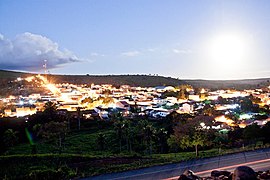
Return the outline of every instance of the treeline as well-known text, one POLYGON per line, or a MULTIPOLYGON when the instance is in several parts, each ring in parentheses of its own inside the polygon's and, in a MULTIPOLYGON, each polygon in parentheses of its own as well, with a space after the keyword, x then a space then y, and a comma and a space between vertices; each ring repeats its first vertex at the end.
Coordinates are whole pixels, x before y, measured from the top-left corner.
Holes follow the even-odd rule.
MULTIPOLYGON (((111 120, 105 121, 97 119, 88 120, 83 118, 79 109, 72 114, 65 113, 57 111, 55 105, 51 102, 47 103, 43 112, 31 116, 27 118, 5 119, 1 119, 0 123, 1 145, 1 153, 7 153, 9 149, 20 143, 29 143, 32 148, 31 152, 34 154, 38 153, 38 142, 45 142, 54 146, 51 153, 65 153, 66 149, 66 137, 75 132, 79 133, 84 132, 95 133, 93 144, 91 144, 95 151, 105 152, 113 154, 122 153, 130 154, 137 153, 142 155, 161 154, 174 152, 193 151, 198 155, 199 151, 215 148, 224 149, 228 149, 237 147, 254 146, 258 145, 262 146, 270 142, 270 122, 266 123, 263 127, 253 124, 242 129, 237 126, 228 131, 225 129, 214 129, 214 117, 207 115, 207 109, 199 115, 181 114, 174 112, 164 118, 157 120, 150 120, 147 116, 143 117, 126 118, 120 113, 111 114, 111 120)), ((85 146, 89 146, 87 145, 92 142, 86 142, 85 146)))

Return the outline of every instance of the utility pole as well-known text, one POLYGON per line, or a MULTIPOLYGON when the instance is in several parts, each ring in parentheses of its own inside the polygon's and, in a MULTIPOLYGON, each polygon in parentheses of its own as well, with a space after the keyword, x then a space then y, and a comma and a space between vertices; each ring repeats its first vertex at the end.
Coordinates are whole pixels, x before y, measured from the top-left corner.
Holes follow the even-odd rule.
POLYGON ((43 69, 44 67, 44 75, 47 80, 48 80, 47 73, 48 75, 47 64, 47 60, 44 60, 43 69))
POLYGON ((47 60, 44 60, 43 69, 44 67, 44 74, 47 74, 47 60))

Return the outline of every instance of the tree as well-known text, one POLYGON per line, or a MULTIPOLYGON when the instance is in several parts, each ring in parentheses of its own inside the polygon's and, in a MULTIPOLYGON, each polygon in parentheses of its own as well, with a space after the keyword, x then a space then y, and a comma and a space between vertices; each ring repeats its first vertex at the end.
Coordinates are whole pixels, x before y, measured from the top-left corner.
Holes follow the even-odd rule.
POLYGON ((203 114, 208 116, 212 116, 213 115, 215 111, 214 107, 213 107, 209 105, 205 105, 203 109, 203 114))
POLYGON ((129 120, 124 120, 123 123, 123 128, 124 136, 126 140, 126 144, 127 150, 130 150, 128 151, 132 152, 132 140, 134 137, 134 130, 131 125, 131 121, 129 120))
POLYGON ((208 133, 211 134, 213 133, 209 133, 211 129, 209 128, 212 126, 214 118, 209 116, 198 116, 190 120, 183 121, 176 126, 174 128, 174 134, 176 141, 182 149, 185 149, 189 147, 195 147, 196 156, 198 156, 198 146, 205 146, 209 144, 209 142, 206 135, 204 135, 208 133))
POLYGON ((152 155, 152 139, 154 135, 155 129, 152 124, 148 123, 143 127, 144 138, 149 151, 149 154, 152 155))
POLYGON ((100 150, 104 150, 105 144, 105 135, 101 133, 99 133, 97 139, 97 144, 100 150))
POLYGON ((179 142, 179 146, 184 149, 188 148, 189 147, 195 147, 196 158, 197 156, 198 158, 198 146, 205 146, 206 141, 206 137, 200 132, 196 132, 192 137, 186 135, 181 138, 179 142))
POLYGON ((183 149, 188 149, 186 148, 191 147, 191 143, 192 139, 191 140, 190 136, 186 135, 184 136, 179 140, 177 141, 179 142, 177 142, 179 146, 183 149))
POLYGON ((240 102, 240 106, 242 111, 247 112, 248 112, 252 111, 253 105, 252 101, 247 97, 244 97, 240 102))
POLYGON ((179 144, 175 136, 173 135, 169 135, 171 136, 167 139, 167 143, 170 149, 170 151, 175 152, 177 152, 179 148, 179 144))
POLYGON ((119 148, 120 153, 122 150, 122 146, 123 132, 124 125, 122 121, 119 120, 115 122, 114 125, 114 129, 116 130, 117 138, 118 136, 119 148))
POLYGON ((92 98, 90 97, 86 97, 85 99, 81 100, 82 105, 83 104, 88 103, 90 104, 94 102, 92 98))
POLYGON ((77 114, 78 126, 78 130, 80 130, 81 126, 81 107, 77 107, 76 110, 77 110, 77 114))
POLYGON ((180 91, 179 92, 178 98, 181 99, 187 99, 188 93, 187 89, 188 91, 188 89, 192 89, 194 88, 190 85, 186 84, 183 84, 179 86, 176 88, 180 91))
POLYGON ((3 113, 5 108, 7 104, 2 101, 0 101, 0 113, 3 113))
POLYGON ((102 98, 102 103, 106 105, 107 105, 114 102, 114 99, 112 97, 106 96, 102 98))
POLYGON ((17 136, 18 132, 13 130, 14 129, 7 129, 4 133, 3 139, 4 143, 6 146, 7 147, 11 147, 15 145, 18 141, 18 137, 17 136))
POLYGON ((166 139, 167 141, 168 132, 164 129, 166 128, 159 128, 161 129, 157 129, 155 133, 155 136, 157 140, 158 145, 160 149, 159 151, 162 153, 164 153, 164 150, 167 146, 166 139))
POLYGON ((202 133, 198 132, 196 132, 192 138, 191 145, 192 146, 194 146, 195 147, 196 157, 198 157, 198 146, 205 146, 207 142, 206 138, 202 133))
POLYGON ((252 94, 249 96, 251 101, 253 102, 251 103, 258 104, 262 103, 261 99, 259 97, 253 96, 252 94))
POLYGON ((237 147, 241 147, 243 143, 242 140, 243 142, 243 129, 242 129, 238 127, 237 127, 232 130, 228 132, 228 139, 231 145, 231 146, 235 147, 239 146, 237 147))
POLYGON ((270 122, 268 121, 262 128, 262 133, 264 140, 265 143, 270 143, 270 122))
POLYGON ((49 115, 53 114, 56 114, 57 110, 56 104, 50 101, 49 100, 46 104, 45 102, 44 109, 44 113, 51 114, 49 115))
POLYGON ((254 143, 262 137, 262 131, 259 125, 255 124, 254 124, 247 126, 243 131, 243 136, 245 140, 249 142, 254 143))
POLYGON ((66 135, 67 131, 67 123, 65 122, 56 122, 52 121, 43 125, 39 132, 40 135, 44 138, 48 140, 52 140, 51 139, 55 140, 56 146, 59 150, 59 154, 60 153, 62 149, 62 145, 66 135))
POLYGON ((152 154, 153 146, 153 138, 154 138, 156 133, 156 129, 153 125, 152 123, 151 123, 147 120, 139 120, 137 126, 136 125, 137 134, 141 142, 141 147, 143 147, 142 149, 146 150, 150 156, 152 154))
POLYGON ((222 146, 224 146, 228 144, 228 135, 224 133, 218 133, 220 132, 216 133, 215 137, 213 141, 215 145, 215 146, 219 148, 219 152, 220 151, 222 146))
POLYGON ((50 101, 49 100, 46 104, 45 102, 43 114, 45 116, 46 122, 53 120, 58 119, 57 109, 56 104, 50 101))

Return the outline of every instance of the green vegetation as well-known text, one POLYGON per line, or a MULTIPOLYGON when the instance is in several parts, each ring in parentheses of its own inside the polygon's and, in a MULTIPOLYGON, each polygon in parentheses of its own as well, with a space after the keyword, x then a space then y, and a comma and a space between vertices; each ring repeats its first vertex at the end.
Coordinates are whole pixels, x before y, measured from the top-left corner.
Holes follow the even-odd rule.
MULTIPOLYGON (((24 153, 26 154, 0 156, 0 166, 1 170, 0 174, 0 178, 17 179, 19 178, 24 179, 65 179, 79 177, 87 177, 106 173, 117 172, 154 166, 155 165, 161 165, 189 160, 196 158, 195 152, 185 152, 162 154, 154 154, 150 156, 144 156, 136 154, 122 154, 113 155, 109 153, 93 151, 90 150, 96 148, 92 146, 96 143, 94 142, 84 144, 83 154, 76 154, 77 150, 82 147, 82 143, 76 143, 87 137, 87 133, 79 133, 69 140, 70 142, 74 141, 74 147, 66 151, 74 154, 42 154, 32 155, 30 154, 31 146, 25 144, 12 149, 9 153, 24 153), (87 147, 91 149, 87 150, 87 147)), ((216 156, 224 154, 239 152, 245 150, 252 150, 256 147, 249 147, 234 149, 224 149, 221 151, 218 149, 202 150, 197 158, 203 158, 216 156)), ((50 151, 52 147, 45 143, 39 143, 39 152, 46 152, 50 151)), ((95 132, 92 136, 98 136, 95 132)), ((260 147, 258 144, 257 148, 260 147)))
POLYGON ((0 79, 15 79, 19 77, 24 77, 28 75, 30 75, 30 73, 25 73, 12 71, 0 70, 0 79))

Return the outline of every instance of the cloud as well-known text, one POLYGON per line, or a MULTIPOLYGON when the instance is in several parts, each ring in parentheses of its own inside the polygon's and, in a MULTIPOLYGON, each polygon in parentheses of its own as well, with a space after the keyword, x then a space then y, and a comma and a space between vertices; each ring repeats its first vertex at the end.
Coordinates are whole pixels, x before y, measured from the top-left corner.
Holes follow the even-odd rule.
POLYGON ((189 54, 193 52, 191 50, 177 49, 173 49, 172 51, 177 54, 189 54))
POLYGON ((92 57, 104 57, 105 55, 104 54, 100 54, 95 52, 93 52, 89 55, 92 57))
POLYGON ((77 57, 70 51, 66 49, 60 50, 58 44, 54 42, 46 37, 39 35, 26 32, 18 35, 12 40, 6 38, 0 33, 0 65, 1 69, 20 70, 27 70, 34 71, 42 69, 42 64, 44 60, 47 60, 47 68, 54 68, 60 65, 69 63, 82 61, 77 57))
POLYGON ((147 51, 149 52, 153 52, 157 51, 157 48, 148 48, 147 51))
POLYGON ((120 54, 123 56, 130 57, 134 57, 139 55, 142 53, 138 51, 127 51, 129 52, 124 52, 120 54))

